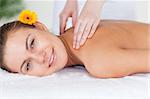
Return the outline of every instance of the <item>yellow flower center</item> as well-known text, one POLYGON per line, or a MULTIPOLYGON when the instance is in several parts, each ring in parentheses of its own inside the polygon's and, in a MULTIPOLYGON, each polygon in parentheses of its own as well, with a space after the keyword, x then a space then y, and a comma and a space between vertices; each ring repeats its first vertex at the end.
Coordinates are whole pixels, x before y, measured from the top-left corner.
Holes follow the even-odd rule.
POLYGON ((19 17, 19 21, 25 24, 29 24, 30 25, 34 24, 37 20, 37 16, 35 12, 29 10, 26 10, 22 11, 19 17))

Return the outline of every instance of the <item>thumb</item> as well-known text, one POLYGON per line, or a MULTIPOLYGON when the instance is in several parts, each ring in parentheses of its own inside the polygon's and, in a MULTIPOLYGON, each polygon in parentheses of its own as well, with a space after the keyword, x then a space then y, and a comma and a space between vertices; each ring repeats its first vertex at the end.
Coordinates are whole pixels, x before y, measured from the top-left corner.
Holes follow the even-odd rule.
POLYGON ((64 18, 60 19, 60 34, 64 33, 66 27, 67 17, 62 17, 64 18))

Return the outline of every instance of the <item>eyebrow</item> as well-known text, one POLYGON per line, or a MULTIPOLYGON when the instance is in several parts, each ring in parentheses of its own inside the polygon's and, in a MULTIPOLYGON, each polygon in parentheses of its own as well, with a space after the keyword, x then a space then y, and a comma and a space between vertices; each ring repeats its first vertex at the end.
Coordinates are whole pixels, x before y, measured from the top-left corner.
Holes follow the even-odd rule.
MULTIPOLYGON (((28 50, 28 41, 30 34, 29 34, 26 39, 26 40, 25 44, 26 50, 28 50)), ((24 60, 20 68, 21 73, 22 71, 22 69, 27 60, 24 60)))

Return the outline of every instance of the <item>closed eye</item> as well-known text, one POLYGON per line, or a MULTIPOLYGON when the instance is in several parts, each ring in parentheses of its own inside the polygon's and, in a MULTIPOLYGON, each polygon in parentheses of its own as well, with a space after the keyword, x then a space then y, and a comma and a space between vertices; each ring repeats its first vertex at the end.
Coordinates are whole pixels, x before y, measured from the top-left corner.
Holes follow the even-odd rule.
POLYGON ((30 44, 30 48, 34 48, 35 43, 35 39, 32 39, 31 43, 30 44))

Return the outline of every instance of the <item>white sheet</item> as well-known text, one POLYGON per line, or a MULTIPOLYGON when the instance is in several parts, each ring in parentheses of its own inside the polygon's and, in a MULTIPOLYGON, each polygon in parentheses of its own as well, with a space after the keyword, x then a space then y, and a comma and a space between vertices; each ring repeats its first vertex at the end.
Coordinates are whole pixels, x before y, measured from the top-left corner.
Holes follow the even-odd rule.
POLYGON ((42 77, 32 77, 15 74, 8 74, 7 72, 0 70, 0 99, 148 99, 148 87, 149 82, 150 74, 138 74, 121 78, 103 79, 99 79, 91 77, 85 70, 85 69, 78 66, 74 67, 66 68, 65 69, 50 76, 42 77))

